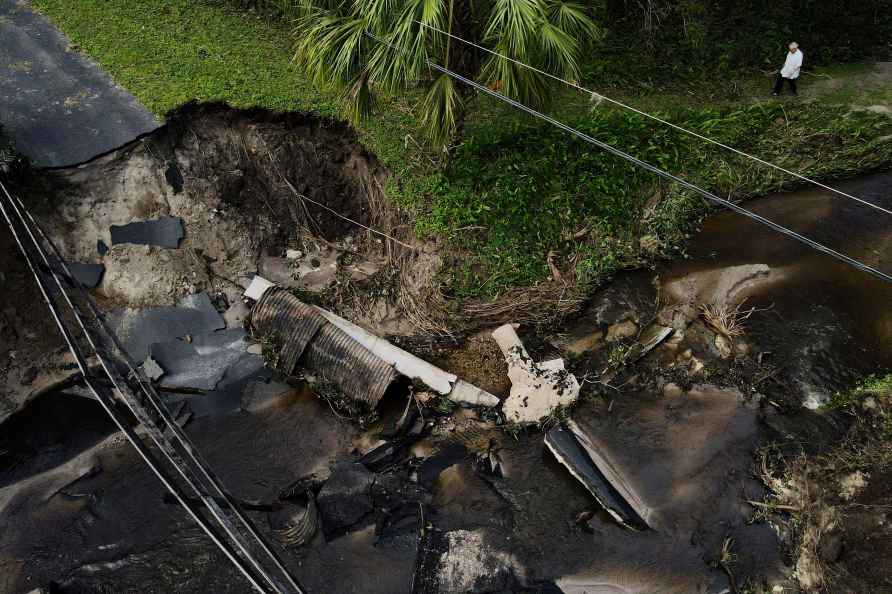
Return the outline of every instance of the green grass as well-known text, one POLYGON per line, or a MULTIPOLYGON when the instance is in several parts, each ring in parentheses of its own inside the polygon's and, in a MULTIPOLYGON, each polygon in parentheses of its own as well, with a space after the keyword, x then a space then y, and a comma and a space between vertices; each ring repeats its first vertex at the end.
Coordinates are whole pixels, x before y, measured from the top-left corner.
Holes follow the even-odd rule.
POLYGON ((258 106, 276 110, 305 110, 331 116, 338 114, 337 100, 308 84, 291 62, 291 54, 284 26, 256 16, 205 3, 185 0, 148 1, 140 0, 36 0, 32 4, 50 18, 85 52, 99 62, 118 83, 130 91, 150 110, 159 115, 193 99, 201 101, 224 101, 236 107, 258 106))
POLYGON ((869 396, 875 396, 882 397, 888 400, 892 397, 892 373, 882 375, 872 375, 864 379, 854 388, 849 391, 835 394, 827 405, 827 409, 834 409, 847 408, 869 396))
MULTIPOLYGON (((704 201, 556 129, 487 97, 474 102, 462 140, 447 159, 426 149, 415 109, 416 92, 399 97, 381 97, 374 116, 359 129, 361 139, 390 170, 389 198, 412 213, 419 235, 444 238, 447 253, 455 256, 445 270, 454 294, 463 297, 492 296, 507 288, 535 283, 549 275, 546 256, 553 251, 562 270, 594 285, 621 267, 646 265, 658 258, 677 255, 707 209, 704 201), (664 197, 650 214, 643 207, 657 192, 664 197)), ((308 111, 339 118, 342 105, 330 91, 314 89, 291 63, 292 43, 286 23, 229 7, 221 0, 33 0, 34 4, 152 111, 159 115, 190 100, 228 102, 231 106, 308 111)), ((847 104, 892 93, 892 84, 879 89, 861 86, 808 103, 763 101, 769 79, 750 73, 738 80, 694 84, 685 80, 672 90, 606 88, 599 90, 765 158, 825 179, 850 175, 892 163, 892 144, 875 139, 892 133, 892 119, 878 114, 850 113, 847 104)), ((560 95, 550 112, 561 120, 675 174, 682 175, 723 196, 741 198, 794 187, 790 180, 635 115, 604 105, 594 106, 587 97, 568 92, 560 95)), ((848 66, 831 74, 861 76, 863 67, 848 66)))

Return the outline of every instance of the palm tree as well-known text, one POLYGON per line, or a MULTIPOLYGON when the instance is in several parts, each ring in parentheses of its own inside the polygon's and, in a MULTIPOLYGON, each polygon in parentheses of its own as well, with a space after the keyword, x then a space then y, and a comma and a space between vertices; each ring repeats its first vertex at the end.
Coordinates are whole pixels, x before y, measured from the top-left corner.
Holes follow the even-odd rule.
POLYGON ((524 63, 570 79, 578 79, 580 55, 586 43, 596 36, 599 31, 581 4, 561 0, 298 0, 296 35, 296 60, 317 86, 334 87, 343 94, 348 115, 355 123, 371 113, 375 90, 395 93, 418 84, 427 89, 419 107, 429 139, 437 146, 447 146, 461 127, 470 91, 445 74, 433 74, 426 61, 436 62, 531 106, 540 106, 550 97, 545 77, 510 61, 480 51, 464 43, 455 41, 440 31, 446 31, 524 63))

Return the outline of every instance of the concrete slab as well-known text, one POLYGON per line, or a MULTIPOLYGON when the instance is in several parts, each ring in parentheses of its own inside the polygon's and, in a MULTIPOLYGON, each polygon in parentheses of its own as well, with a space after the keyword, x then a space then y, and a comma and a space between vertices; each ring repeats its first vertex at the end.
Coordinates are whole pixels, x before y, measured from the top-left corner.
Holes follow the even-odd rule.
POLYGON ((18 151, 27 156, 38 166, 62 166, 80 163, 122 145, 140 135, 158 127, 159 123, 134 97, 120 87, 93 62, 72 48, 70 41, 43 16, 35 13, 25 0, 0 0, 0 122, 13 140, 18 151))

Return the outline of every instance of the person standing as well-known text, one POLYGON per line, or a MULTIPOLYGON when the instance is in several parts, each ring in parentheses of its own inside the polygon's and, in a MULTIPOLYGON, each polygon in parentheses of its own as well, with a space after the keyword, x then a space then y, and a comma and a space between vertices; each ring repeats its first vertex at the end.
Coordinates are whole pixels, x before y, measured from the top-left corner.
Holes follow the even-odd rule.
POLYGON ((773 95, 778 96, 782 90, 784 81, 788 82, 793 95, 797 95, 797 87, 796 80, 798 79, 803 61, 803 52, 799 50, 796 41, 789 44, 789 50, 784 65, 781 70, 774 85, 773 95))

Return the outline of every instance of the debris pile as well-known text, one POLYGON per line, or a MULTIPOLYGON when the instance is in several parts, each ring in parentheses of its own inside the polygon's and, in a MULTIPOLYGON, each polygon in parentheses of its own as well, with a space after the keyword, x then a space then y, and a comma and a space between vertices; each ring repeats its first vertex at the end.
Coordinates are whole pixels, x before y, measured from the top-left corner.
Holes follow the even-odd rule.
POLYGON ((571 406, 578 398, 580 387, 575 377, 565 369, 563 359, 557 359, 537 364, 533 362, 519 338, 512 324, 506 324, 494 331, 492 335, 502 351, 508 364, 508 374, 512 384, 510 395, 502 407, 507 421, 522 424, 530 424, 539 422, 553 413, 557 408, 571 406))
POLYGON ((387 341, 328 311, 304 303, 291 293, 260 277, 255 277, 245 293, 246 297, 257 300, 249 324, 253 337, 269 347, 271 364, 284 375, 297 375, 299 367, 319 376, 325 381, 334 382, 353 400, 363 403, 368 410, 374 409, 398 374, 418 382, 455 402, 471 406, 496 406, 500 402, 497 397, 468 383, 393 345, 387 341))

